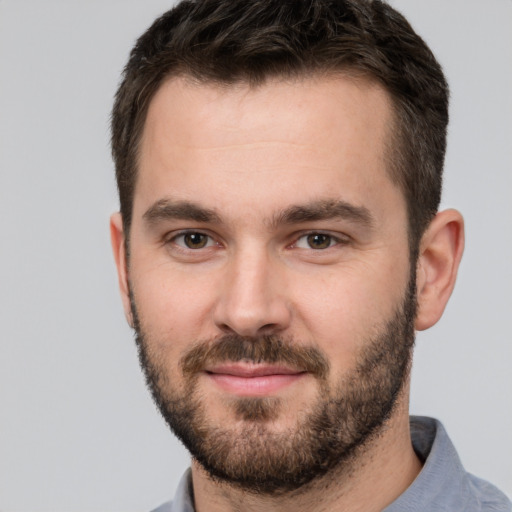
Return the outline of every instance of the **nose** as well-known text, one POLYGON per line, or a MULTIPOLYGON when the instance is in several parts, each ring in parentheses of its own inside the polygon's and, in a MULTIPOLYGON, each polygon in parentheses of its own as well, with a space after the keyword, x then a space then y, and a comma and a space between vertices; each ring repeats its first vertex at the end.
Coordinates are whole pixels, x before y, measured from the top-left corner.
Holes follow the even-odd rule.
POLYGON ((259 255, 254 251, 247 251, 237 255, 231 259, 226 271, 225 278, 220 288, 218 299, 214 312, 214 321, 218 328, 226 333, 235 333, 242 336, 253 337, 258 335, 271 334, 284 331, 290 325, 291 309, 287 299, 284 275, 285 269, 262 250, 259 255))

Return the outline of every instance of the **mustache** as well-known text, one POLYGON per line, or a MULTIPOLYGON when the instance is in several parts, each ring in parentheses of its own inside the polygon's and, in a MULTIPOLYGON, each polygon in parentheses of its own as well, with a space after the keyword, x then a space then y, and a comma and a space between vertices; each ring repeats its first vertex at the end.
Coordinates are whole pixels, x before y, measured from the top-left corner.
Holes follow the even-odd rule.
POLYGON ((273 335, 269 335, 258 337, 245 337, 234 334, 228 334, 216 339, 198 343, 186 354, 182 357, 180 364, 184 374, 193 374, 203 371, 208 364, 226 362, 249 362, 257 364, 265 363, 270 364, 283 364, 302 371, 308 372, 320 379, 326 378, 330 367, 328 360, 319 349, 313 346, 303 346, 295 344, 292 340, 273 335))

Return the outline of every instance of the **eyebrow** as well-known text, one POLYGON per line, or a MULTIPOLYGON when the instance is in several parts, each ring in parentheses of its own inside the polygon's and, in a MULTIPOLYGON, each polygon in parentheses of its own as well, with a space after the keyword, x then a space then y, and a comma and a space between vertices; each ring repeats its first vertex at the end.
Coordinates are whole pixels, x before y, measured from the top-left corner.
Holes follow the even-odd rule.
POLYGON ((361 225, 368 228, 374 227, 374 218, 370 211, 364 206, 357 206, 341 200, 321 200, 302 205, 292 206, 280 212, 271 219, 271 226, 276 226, 282 224, 297 224, 301 223, 335 219, 347 220, 361 225))
MULTIPOLYGON (((294 205, 279 212, 270 219, 269 226, 273 229, 280 225, 287 224, 295 224, 334 219, 344 219, 361 225, 370 228, 374 225, 374 218, 366 207, 353 205, 342 200, 320 200, 311 202, 305 205, 294 205)), ((188 220, 206 223, 222 223, 220 215, 214 210, 202 207, 190 201, 176 201, 169 199, 162 199, 154 203, 142 216, 149 225, 154 225, 160 221, 173 220, 188 220)))
POLYGON ((186 220, 208 223, 220 223, 220 216, 213 210, 201 207, 194 203, 189 201, 175 201, 168 199, 161 199, 155 203, 144 213, 143 217, 148 224, 153 225, 160 221, 173 220, 173 219, 186 220))

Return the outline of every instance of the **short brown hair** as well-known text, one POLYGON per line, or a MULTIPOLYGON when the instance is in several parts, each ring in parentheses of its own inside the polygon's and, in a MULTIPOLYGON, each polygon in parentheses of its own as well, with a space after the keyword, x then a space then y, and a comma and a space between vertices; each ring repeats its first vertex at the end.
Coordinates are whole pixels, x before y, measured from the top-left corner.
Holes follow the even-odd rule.
POLYGON ((392 178, 402 189, 407 201, 411 250, 415 254, 421 236, 438 209, 440 200, 448 118, 448 88, 441 68, 430 50, 401 14, 381 0, 185 0, 158 18, 138 40, 130 55, 115 100, 112 116, 112 149, 116 170, 121 212, 127 234, 131 224, 133 199, 137 172, 137 154, 149 103, 162 82, 170 76, 187 75, 199 81, 229 84, 243 81, 257 85, 272 77, 298 77, 316 73, 354 72, 378 81, 389 93, 393 101, 395 121, 389 147, 389 171, 392 178))

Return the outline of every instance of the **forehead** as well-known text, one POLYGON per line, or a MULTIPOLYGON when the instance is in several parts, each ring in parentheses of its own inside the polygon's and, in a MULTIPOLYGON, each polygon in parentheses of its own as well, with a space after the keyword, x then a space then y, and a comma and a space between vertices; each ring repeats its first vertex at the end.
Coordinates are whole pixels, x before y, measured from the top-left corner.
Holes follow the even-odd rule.
POLYGON ((283 208, 293 204, 291 191, 304 198, 297 201, 304 203, 311 199, 338 199, 336 191, 340 191, 346 200, 357 203, 372 190, 374 194, 383 193, 382 182, 391 186, 386 169, 388 140, 393 118, 390 98, 382 86, 364 79, 337 75, 290 80, 270 80, 256 87, 243 83, 231 85, 199 84, 185 77, 178 77, 167 80, 156 93, 150 104, 142 137, 139 156, 139 173, 136 185, 134 212, 137 203, 154 201, 164 198, 166 194, 179 199, 204 201, 208 207, 219 205, 219 199, 227 190, 231 191, 230 202, 235 202, 234 193, 242 201, 250 198, 257 205, 264 205, 270 188, 283 191, 273 197, 274 204, 280 201, 283 208))
POLYGON ((336 143, 349 144, 354 137, 366 136, 367 139, 382 140, 392 123, 392 104, 388 93, 375 81, 359 76, 335 74, 331 75, 316 75, 294 79, 270 79, 263 83, 253 86, 244 82, 232 84, 199 83, 186 76, 173 77, 162 84, 150 103, 142 136, 142 152, 149 141, 155 143, 155 135, 166 133, 170 141, 179 144, 185 141, 199 140, 215 145, 223 145, 229 130, 232 143, 244 142, 245 137, 258 131, 267 138, 288 136, 290 140, 315 143, 328 142, 336 137, 336 143), (312 132, 311 128, 316 129, 316 137, 312 132))

